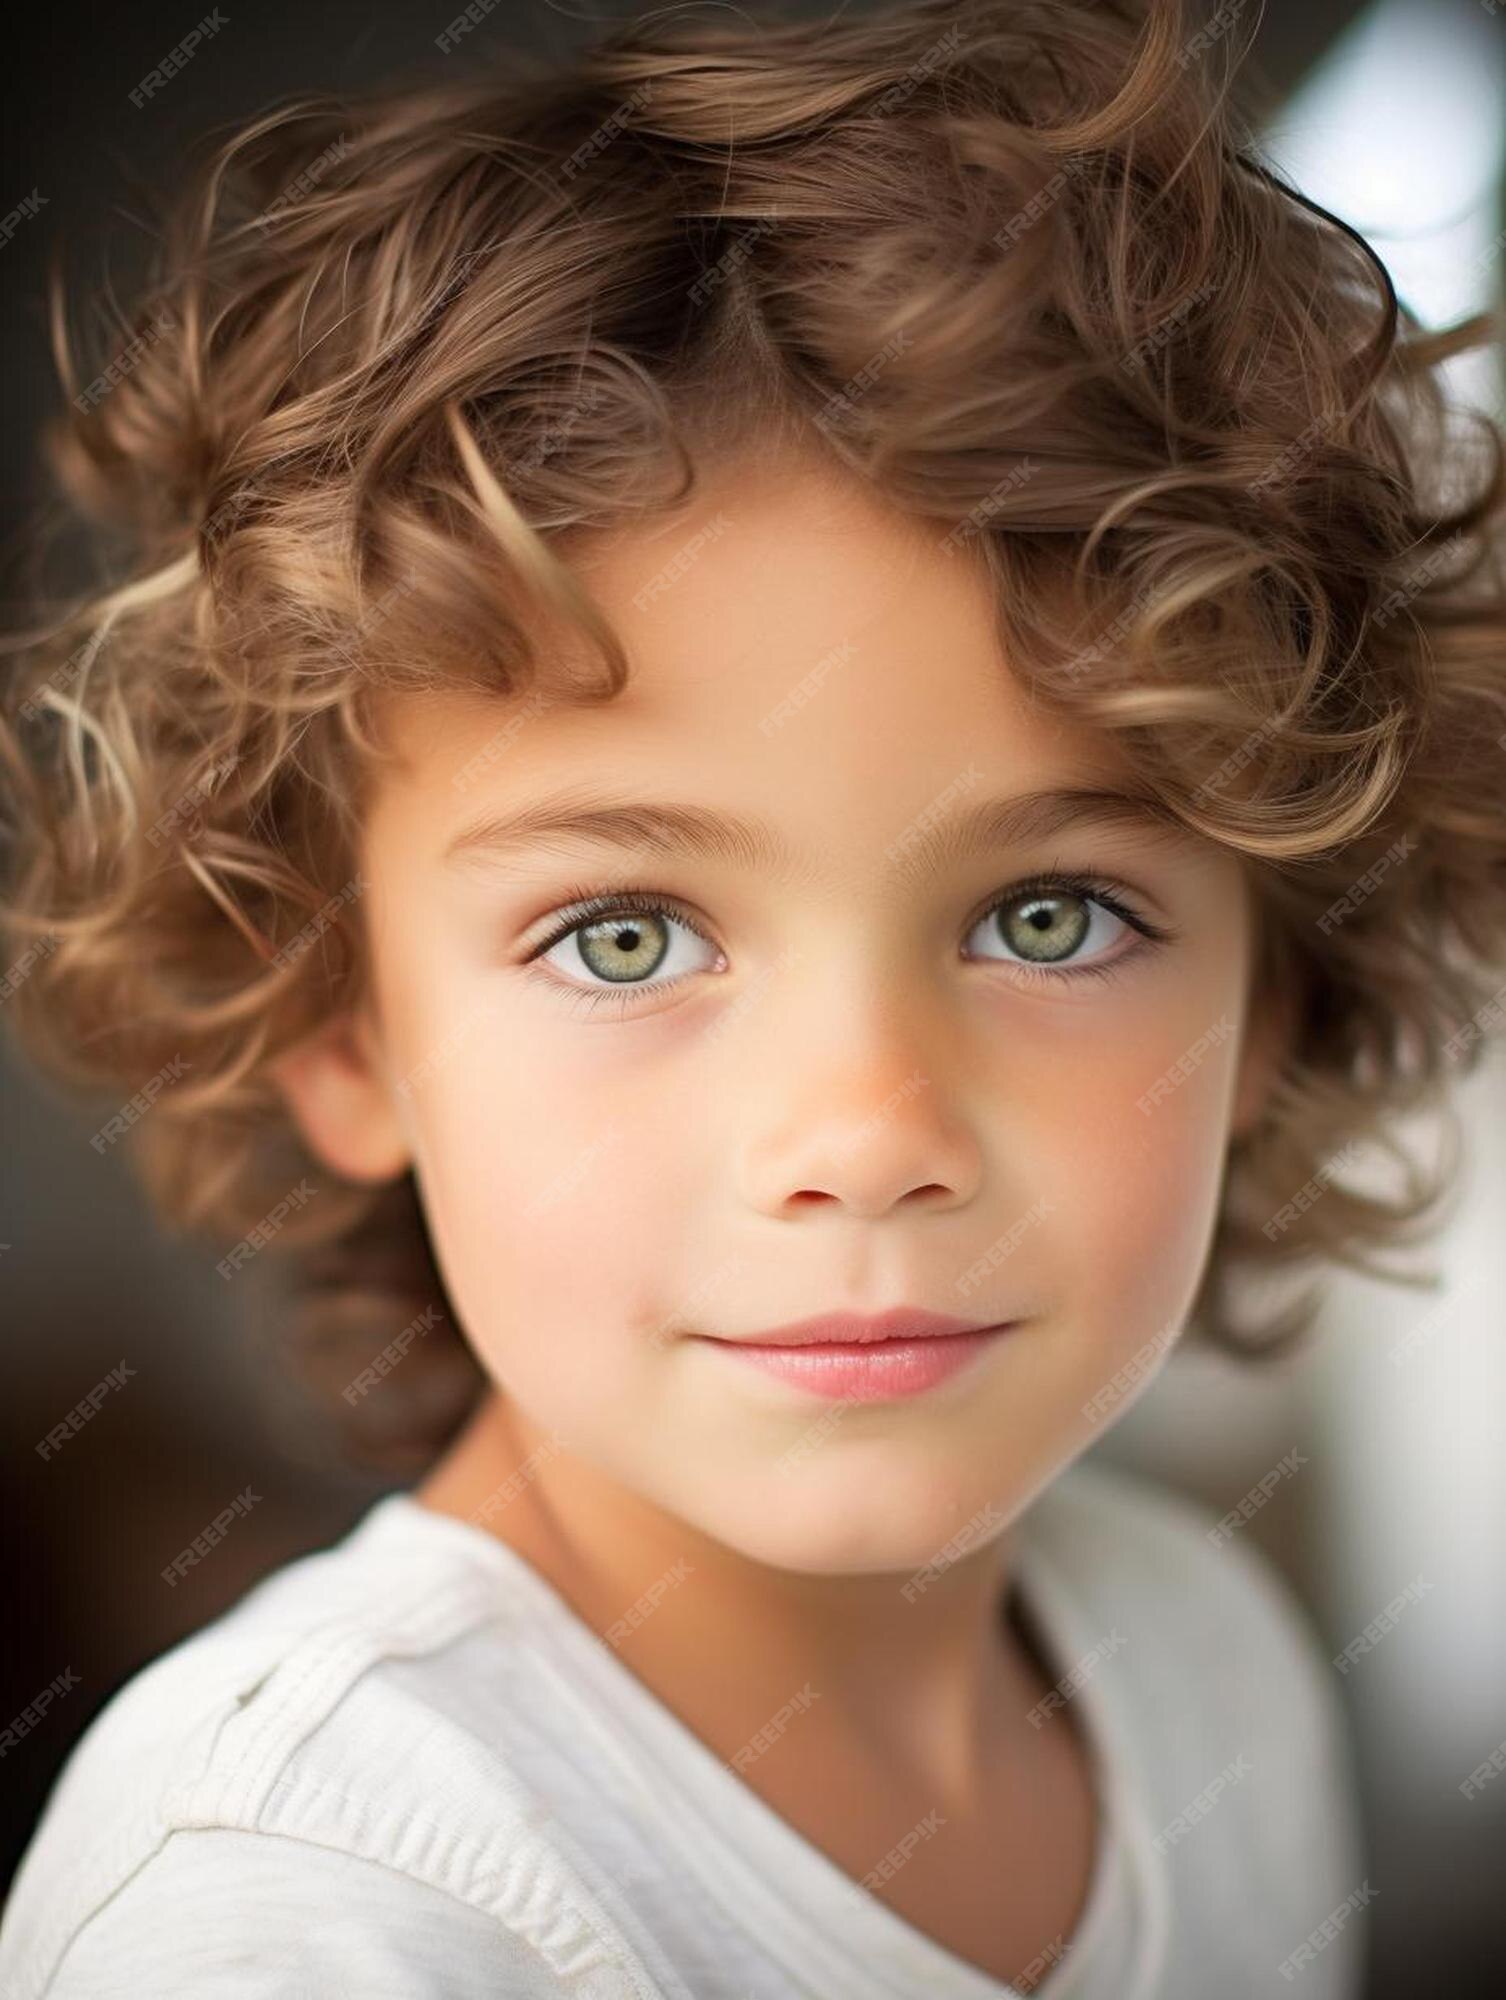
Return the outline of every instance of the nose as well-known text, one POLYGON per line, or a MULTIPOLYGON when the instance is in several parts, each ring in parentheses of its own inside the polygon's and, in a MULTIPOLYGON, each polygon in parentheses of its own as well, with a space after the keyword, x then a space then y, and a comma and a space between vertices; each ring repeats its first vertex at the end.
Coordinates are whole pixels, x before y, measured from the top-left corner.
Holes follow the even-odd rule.
POLYGON ((840 1051, 809 1039, 795 1058, 781 1057, 776 1064, 778 1086, 758 1094, 758 1122, 743 1151, 745 1197, 764 1214, 791 1218, 807 1208, 837 1204, 859 1217, 880 1218, 902 1201, 914 1207, 954 1208, 974 1198, 983 1162, 978 1138, 954 1087, 952 1063, 942 1059, 937 1037, 889 1009, 865 1026, 850 1018, 840 1051))

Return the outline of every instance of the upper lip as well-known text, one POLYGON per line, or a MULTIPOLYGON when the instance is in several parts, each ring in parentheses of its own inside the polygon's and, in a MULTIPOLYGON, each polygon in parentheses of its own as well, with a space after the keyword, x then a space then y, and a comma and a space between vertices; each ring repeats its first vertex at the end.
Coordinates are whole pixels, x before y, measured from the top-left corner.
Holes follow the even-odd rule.
POLYGON ((968 1320, 902 1305, 872 1316, 848 1312, 823 1314, 759 1332, 736 1336, 712 1336, 740 1344, 801 1346, 819 1343, 863 1344, 904 1339, 923 1339, 980 1330, 1003 1323, 968 1320))

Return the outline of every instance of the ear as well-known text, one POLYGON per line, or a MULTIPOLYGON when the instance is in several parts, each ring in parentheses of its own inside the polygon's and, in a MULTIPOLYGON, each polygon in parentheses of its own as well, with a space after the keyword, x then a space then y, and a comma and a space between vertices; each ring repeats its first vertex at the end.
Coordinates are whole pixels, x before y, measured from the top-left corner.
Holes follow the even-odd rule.
POLYGON ((380 1061, 376 1037, 368 1018, 347 1013, 334 1018, 272 1063, 270 1071, 312 1153, 333 1171, 352 1181, 378 1183, 397 1178, 410 1164, 411 1150, 380 1061))

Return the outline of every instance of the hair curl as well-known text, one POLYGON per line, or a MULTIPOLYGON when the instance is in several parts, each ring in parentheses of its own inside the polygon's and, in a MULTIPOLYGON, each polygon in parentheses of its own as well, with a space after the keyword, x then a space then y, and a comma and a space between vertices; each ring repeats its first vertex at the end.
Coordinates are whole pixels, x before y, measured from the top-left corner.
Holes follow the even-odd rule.
POLYGON ((572 538, 682 503, 706 458, 787 442, 835 462, 941 529, 997 582, 1000 644, 1034 700, 1113 734, 1151 792, 1250 867, 1261 894, 1260 996, 1289 1015, 1288 1053, 1261 1126, 1233 1146, 1192 1332, 1240 1352, 1273 1352, 1309 1329, 1313 1291, 1251 1333, 1236 1326, 1232 1279, 1320 1256, 1410 1284, 1376 1255, 1429 1229, 1454 1168, 1432 1183, 1384 1126, 1474 1066, 1499 1011, 1506 954, 1506 608, 1501 431, 1446 402, 1438 364, 1496 332, 1488 316, 1425 334, 1366 242, 1263 165, 1229 105, 1230 45, 1190 28, 1178 0, 916 0, 863 19, 814 24, 654 14, 555 66, 513 51, 461 77, 281 104, 213 148, 166 219, 158 262, 103 360, 76 370, 55 274, 49 290, 55 356, 69 403, 45 434, 52 471, 109 556, 104 578, 7 646, 0 749, 11 784, 8 1019, 35 1058, 61 1077, 118 1092, 186 1064, 130 1133, 137 1163, 167 1224, 261 1235, 298 1255, 306 1284, 291 1336, 305 1373, 329 1390, 427 1304, 446 1317, 397 1372, 407 1430, 378 1439, 349 1410, 349 1455, 410 1467, 454 1432, 483 1379, 451 1319, 413 1183, 330 1186, 290 1209, 289 1190, 313 1172, 267 1065, 364 989, 356 835, 380 750, 372 704, 383 690, 448 686, 608 701, 626 682, 625 654, 564 559, 572 538), (1335 1164, 1356 1139, 1379 1140, 1406 1170, 1393 1195, 1346 1186, 1335 1164), (601 657, 593 678, 539 643, 561 616, 601 657))

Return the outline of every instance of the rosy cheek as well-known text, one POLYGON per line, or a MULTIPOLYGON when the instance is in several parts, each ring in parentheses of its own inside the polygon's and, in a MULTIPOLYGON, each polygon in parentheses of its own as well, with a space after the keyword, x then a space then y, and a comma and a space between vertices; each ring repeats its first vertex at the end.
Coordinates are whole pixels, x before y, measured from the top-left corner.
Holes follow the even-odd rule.
POLYGON ((1021 1249, 1021 1291, 1038 1282, 1042 1293, 1066 1299, 1107 1341, 1130 1352, 1165 1327, 1179 1323, 1196 1290, 1215 1219, 1226 1140, 1225 1124, 1232 1046, 1219 1047, 1169 1091, 1153 1088, 1196 1033, 1190 1026, 1183 1041, 1162 1011, 1160 1019, 1122 1014, 1112 1038, 1085 1035, 1054 1051, 1053 1059, 1016 1098, 1018 1120, 1009 1126, 1022 1161, 1012 1177, 1017 1207, 1044 1202, 1039 1255, 1021 1249))
POLYGON ((1109 1248, 1099 1267, 1106 1283, 1130 1287, 1141 1302, 1140 1319, 1147 1336, 1181 1322, 1195 1294, 1215 1227, 1226 1140, 1220 1091, 1212 1074, 1145 1113, 1133 1108, 1126 1116, 1136 1122, 1122 1137, 1132 1163, 1107 1187, 1104 1211, 1109 1248))
POLYGON ((679 1163, 686 1144, 674 1121, 629 1102, 571 1064, 552 1065, 494 1062, 445 1080, 425 1108, 425 1149, 433 1170, 427 1177, 427 1206, 449 1285, 468 1333, 501 1375, 533 1369, 545 1354, 550 1393, 599 1385, 604 1344, 652 1311, 647 1297, 657 1274, 680 1263, 678 1232, 690 1198, 679 1163), (598 1330, 600 1338, 577 1338, 581 1328, 598 1330))

